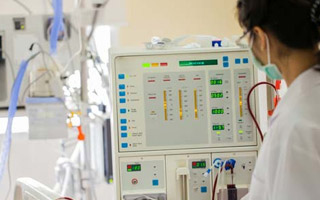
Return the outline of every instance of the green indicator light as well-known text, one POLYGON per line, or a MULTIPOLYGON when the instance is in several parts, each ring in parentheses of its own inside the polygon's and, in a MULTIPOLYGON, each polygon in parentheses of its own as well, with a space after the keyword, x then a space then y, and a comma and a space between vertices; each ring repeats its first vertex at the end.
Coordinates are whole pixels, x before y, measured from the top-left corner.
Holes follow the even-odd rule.
POLYGON ((198 66, 203 66, 218 65, 218 60, 214 59, 216 60, 201 60, 185 61, 180 61, 179 63, 180 67, 198 66))
POLYGON ((239 134, 243 134, 243 130, 239 130, 239 132, 238 130, 239 134))
POLYGON ((211 98, 223 98, 223 93, 221 92, 217 93, 211 93, 211 98))
POLYGON ((149 63, 144 63, 142 64, 143 68, 150 68, 151 66, 151 64, 149 63))
POLYGON ((222 85, 223 84, 223 80, 221 79, 218 79, 214 80, 210 80, 210 84, 213 85, 222 85))
POLYGON ((219 135, 222 133, 219 131, 217 131, 216 134, 219 135))
POLYGON ((212 114, 215 115, 224 114, 224 109, 212 109, 212 114))
POLYGON ((213 125, 213 129, 214 131, 218 131, 225 130, 225 126, 223 125, 213 125))

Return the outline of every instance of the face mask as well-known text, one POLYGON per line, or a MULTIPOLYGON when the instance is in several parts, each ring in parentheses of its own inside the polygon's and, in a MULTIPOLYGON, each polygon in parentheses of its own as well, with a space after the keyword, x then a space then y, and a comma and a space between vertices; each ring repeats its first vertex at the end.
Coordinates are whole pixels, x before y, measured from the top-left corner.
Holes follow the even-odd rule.
POLYGON ((253 62, 254 66, 255 66, 260 70, 266 73, 266 74, 270 79, 275 80, 279 80, 283 79, 282 75, 276 65, 271 63, 270 48, 269 40, 267 35, 264 36, 266 36, 267 46, 267 54, 268 64, 264 65, 255 57, 252 50, 253 42, 253 38, 251 39, 250 44, 250 52, 253 62))

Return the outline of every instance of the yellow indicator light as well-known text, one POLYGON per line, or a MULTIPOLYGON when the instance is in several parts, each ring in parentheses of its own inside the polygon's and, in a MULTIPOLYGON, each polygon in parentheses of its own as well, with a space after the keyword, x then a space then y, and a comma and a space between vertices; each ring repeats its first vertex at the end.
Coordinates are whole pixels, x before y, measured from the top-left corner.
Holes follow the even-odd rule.
POLYGON ((21 25, 21 30, 24 30, 25 28, 25 26, 23 25, 21 25))
POLYGON ((198 119, 198 111, 197 96, 197 91, 195 88, 194 93, 194 105, 195 119, 198 119))
POLYGON ((159 63, 152 63, 152 67, 159 67, 159 63))
POLYGON ((222 133, 219 131, 217 131, 216 134, 219 135, 222 133))
POLYGON ((128 136, 131 137, 133 135, 130 133, 128 133, 128 136))
POLYGON ((243 88, 239 87, 239 105, 240 113, 240 117, 243 117, 243 102, 242 89, 243 88))
POLYGON ((126 78, 129 78, 129 75, 126 75, 126 78))
POLYGON ((163 91, 164 100, 163 104, 164 108, 164 113, 165 121, 169 120, 168 119, 167 106, 167 92, 165 91, 163 91))
POLYGON ((183 91, 179 90, 179 110, 180 120, 184 119, 183 118, 182 102, 182 92, 183 91))
POLYGON ((238 130, 239 134, 243 134, 243 130, 239 130, 239 132, 238 130))

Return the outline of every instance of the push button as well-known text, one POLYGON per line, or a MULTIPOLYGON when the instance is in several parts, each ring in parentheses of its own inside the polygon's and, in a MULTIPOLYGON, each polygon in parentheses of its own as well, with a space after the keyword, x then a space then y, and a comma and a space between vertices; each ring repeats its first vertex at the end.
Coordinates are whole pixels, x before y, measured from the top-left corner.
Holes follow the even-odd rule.
POLYGON ((121 119, 120 122, 122 124, 127 124, 127 119, 121 119))
POLYGON ((152 181, 152 185, 155 186, 159 186, 159 180, 156 179, 152 181))
POLYGON ((128 148, 128 143, 122 143, 121 146, 123 148, 128 148))
POLYGON ((122 104, 126 103, 126 99, 124 98, 122 98, 118 101, 122 104))
POLYGON ((124 92, 119 92, 119 96, 122 97, 126 96, 126 93, 124 92))
POLYGON ((127 131, 127 126, 121 126, 121 131, 127 131))
POLYGON ((121 115, 122 114, 126 114, 126 110, 127 109, 123 108, 121 109, 120 110, 121 115))
POLYGON ((118 79, 125 79, 125 74, 119 74, 118 77, 118 79))
POLYGON ((243 58, 243 62, 244 64, 248 64, 249 63, 249 59, 247 58, 243 58))
POLYGON ((235 58, 235 64, 241 64, 241 59, 237 58, 236 60, 235 58))
POLYGON ((124 84, 120 84, 119 87, 120 90, 124 90, 125 89, 125 85, 124 84))
POLYGON ((121 138, 127 138, 128 136, 128 134, 126 133, 121 133, 121 138))
POLYGON ((201 193, 207 193, 207 187, 203 186, 204 187, 201 187, 200 191, 201 189, 201 193))

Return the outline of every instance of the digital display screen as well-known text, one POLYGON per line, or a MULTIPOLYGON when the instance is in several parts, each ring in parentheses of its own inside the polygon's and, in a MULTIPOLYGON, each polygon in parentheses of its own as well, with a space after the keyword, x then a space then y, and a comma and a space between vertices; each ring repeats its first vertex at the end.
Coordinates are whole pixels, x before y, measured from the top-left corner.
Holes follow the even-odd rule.
POLYGON ((211 98, 223 98, 223 93, 221 92, 217 92, 219 93, 211 93, 211 98))
POLYGON ((218 60, 216 59, 212 60, 200 60, 184 61, 179 61, 180 68, 181 67, 197 66, 203 66, 218 65, 218 60))
POLYGON ((225 130, 225 126, 223 125, 213 125, 213 130, 216 131, 225 130))
POLYGON ((141 171, 141 165, 139 164, 135 164, 133 165, 127 165, 127 172, 136 172, 141 171))
POLYGON ((197 162, 192 162, 192 167, 193 169, 206 168, 206 161, 195 161, 197 162))
POLYGON ((215 115, 224 114, 224 109, 212 109, 212 114, 215 115))
POLYGON ((221 79, 217 79, 213 80, 210 80, 210 84, 213 85, 222 85, 223 84, 223 80, 221 79))

